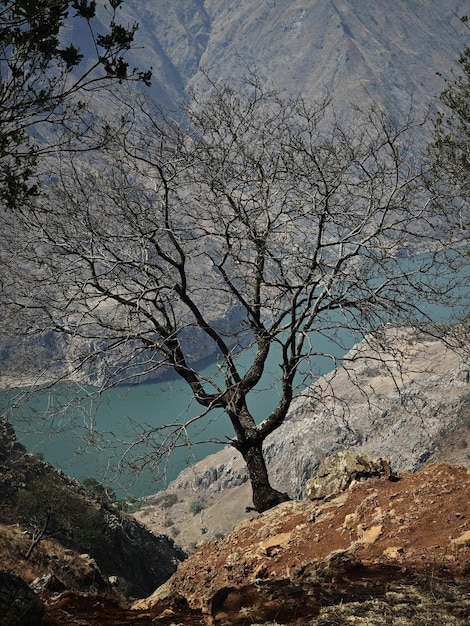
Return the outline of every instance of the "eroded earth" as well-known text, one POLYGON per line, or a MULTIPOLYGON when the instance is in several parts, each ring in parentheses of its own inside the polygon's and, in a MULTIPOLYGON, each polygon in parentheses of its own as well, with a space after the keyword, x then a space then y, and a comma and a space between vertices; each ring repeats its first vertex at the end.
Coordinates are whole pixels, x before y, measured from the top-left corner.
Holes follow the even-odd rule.
POLYGON ((327 501, 305 500, 285 503, 261 515, 254 515, 242 522, 222 540, 209 542, 201 546, 182 564, 171 578, 149 598, 137 601, 132 608, 118 607, 112 597, 69 593, 49 595, 45 625, 102 626, 140 624, 174 624, 241 625, 262 624, 305 625, 350 624, 383 626, 392 623, 396 626, 410 624, 464 626, 470 619, 470 473, 465 467, 434 463, 416 474, 403 473, 395 481, 384 477, 354 483, 343 493, 327 501))

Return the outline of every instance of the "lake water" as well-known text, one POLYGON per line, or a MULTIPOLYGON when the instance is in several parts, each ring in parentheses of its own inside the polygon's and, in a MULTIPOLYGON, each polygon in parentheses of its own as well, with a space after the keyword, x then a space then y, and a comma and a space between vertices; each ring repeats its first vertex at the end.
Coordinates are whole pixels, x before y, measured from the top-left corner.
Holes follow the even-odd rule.
MULTIPOLYGON (((148 431, 161 425, 174 423, 199 415, 201 409, 192 398, 189 388, 181 379, 142 384, 132 387, 116 387, 98 395, 95 388, 63 383, 47 391, 30 394, 24 390, 14 390, 0 393, 0 406, 11 421, 21 442, 32 452, 41 454, 44 459, 68 474, 81 480, 90 476, 104 483, 111 481, 119 497, 129 494, 140 496, 151 494, 162 488, 185 467, 216 451, 233 436, 231 425, 224 414, 212 412, 188 428, 187 435, 179 440, 179 445, 165 462, 157 462, 151 453, 155 448, 155 441, 148 431), (134 467, 125 467, 119 472, 122 456, 134 462, 134 467), (138 434, 143 440, 139 446, 133 445, 138 434), (139 470, 144 455, 147 461, 143 470, 139 470)), ((258 422, 263 420, 275 406, 280 393, 275 383, 275 370, 280 361, 274 349, 270 354, 266 373, 256 391, 249 399, 249 405, 258 422)), ((356 338, 341 328, 332 332, 335 340, 329 340, 316 333, 314 338, 317 352, 333 353, 339 359, 355 342, 356 338)), ((315 377, 330 371, 334 365, 333 360, 315 358, 315 377)), ((450 310, 442 307, 433 307, 428 310, 435 321, 446 322, 449 318, 450 310)), ((199 370, 211 378, 217 371, 216 363, 206 360, 199 370)), ((243 352, 239 357, 241 366, 248 367, 251 357, 250 352, 243 352)), ((312 376, 299 381, 299 389, 313 382, 312 376)), ((466 288, 468 274, 462 284, 466 288)))
MULTIPOLYGON (((136 437, 152 428, 198 416, 202 410, 193 399, 188 386, 181 378, 127 387, 115 387, 99 394, 95 388, 72 384, 61 384, 45 391, 11 390, 0 394, 0 406, 5 410, 20 440, 30 452, 40 454, 43 458, 69 475, 82 480, 87 477, 93 477, 104 483, 113 480, 112 485, 120 497, 128 493, 137 496, 152 494, 163 487, 187 466, 220 449, 234 434, 228 418, 222 413, 213 411, 188 428, 188 438, 180 441, 183 445, 175 450, 164 463, 154 463, 151 456, 153 445, 152 437, 148 435, 140 446, 130 446, 136 437), (141 455, 148 455, 149 461, 142 471, 125 468, 117 478, 115 472, 126 449, 128 461, 134 457, 136 466, 141 455)), ((266 372, 256 391, 249 397, 249 406, 258 422, 266 418, 279 400, 279 391, 275 383, 275 370, 280 360, 274 349, 269 356, 266 372)), ((333 341, 317 336, 317 350, 332 353, 339 359, 354 343, 353 337, 340 328, 333 341)), ((318 358, 315 362, 315 378, 333 368, 332 359, 318 358)), ((207 359, 199 370, 209 378, 217 376, 217 364, 207 359)), ((241 367, 248 367, 251 361, 251 352, 243 352, 237 357, 241 367)), ((299 381, 299 387, 304 388, 311 378, 299 381)))

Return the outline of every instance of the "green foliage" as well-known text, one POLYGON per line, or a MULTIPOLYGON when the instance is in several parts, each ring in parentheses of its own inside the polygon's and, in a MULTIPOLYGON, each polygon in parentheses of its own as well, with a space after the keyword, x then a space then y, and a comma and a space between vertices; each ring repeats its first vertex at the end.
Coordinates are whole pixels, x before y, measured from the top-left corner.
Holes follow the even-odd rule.
POLYGON ((57 539, 65 546, 81 552, 89 551, 91 547, 102 535, 102 525, 103 521, 99 511, 94 508, 83 498, 75 494, 57 478, 51 475, 44 475, 36 478, 29 483, 27 489, 20 490, 16 495, 12 503, 18 517, 24 525, 34 531, 40 527, 43 531, 43 537, 53 537, 57 539))
POLYGON ((151 73, 129 68, 124 56, 132 47, 138 24, 124 26, 118 23, 117 11, 123 1, 111 1, 110 21, 105 34, 96 34, 93 19, 96 13, 96 1, 76 0, 71 3, 74 13, 69 11, 69 2, 44 0, 0 0, 0 200, 10 209, 17 207, 40 191, 34 179, 38 155, 54 146, 36 143, 31 137, 44 121, 56 127, 80 119, 78 112, 84 108, 79 95, 85 90, 100 89, 111 81, 136 80, 149 84, 151 73), (64 31, 72 21, 86 21, 89 40, 62 45, 64 31), (96 51, 96 57, 89 59, 81 66, 84 57, 77 43, 96 51))
POLYGON ((76 15, 88 20, 94 17, 96 12, 96 2, 93 0, 89 2, 86 0, 74 0, 72 3, 73 8, 77 11, 76 15))
POLYGON ((115 503, 118 509, 125 512, 132 513, 136 512, 142 508, 142 500, 133 496, 126 499, 118 500, 115 503))
MULTIPOLYGON (((432 150, 435 163, 435 173, 440 174, 445 183, 442 187, 448 187, 452 193, 465 199, 470 198, 470 48, 466 48, 460 56, 459 61, 459 72, 453 72, 450 77, 444 77, 446 85, 440 96, 440 100, 446 107, 437 114, 435 126, 435 140, 432 150)), ((465 24, 469 17, 465 16, 461 19, 465 24)))
POLYGON ((146 498, 144 502, 140 501, 140 504, 145 506, 149 505, 157 507, 160 507, 164 509, 168 509, 175 505, 178 501, 178 496, 174 493, 163 493, 165 494, 153 496, 155 497, 146 498))
POLYGON ((162 498, 161 503, 162 508, 166 509, 170 508, 175 505, 178 501, 178 497, 176 494, 170 493, 169 494, 165 494, 162 498))
POLYGON ((97 496, 104 501, 111 502, 116 502, 116 495, 114 491, 111 487, 105 487, 94 478, 88 477, 83 480, 83 485, 92 493, 97 496))
POLYGON ((59 52, 61 59, 65 61, 67 70, 69 70, 73 67, 79 64, 82 59, 83 59, 83 55, 79 51, 73 44, 71 44, 59 52))
POLYGON ((125 598, 127 598, 131 597, 132 593, 132 583, 128 580, 125 578, 121 576, 117 576, 116 578, 115 587, 123 594, 125 598))
POLYGON ((198 514, 199 513, 206 508, 206 505, 202 502, 198 500, 194 501, 192 501, 189 506, 189 511, 194 515, 198 514))

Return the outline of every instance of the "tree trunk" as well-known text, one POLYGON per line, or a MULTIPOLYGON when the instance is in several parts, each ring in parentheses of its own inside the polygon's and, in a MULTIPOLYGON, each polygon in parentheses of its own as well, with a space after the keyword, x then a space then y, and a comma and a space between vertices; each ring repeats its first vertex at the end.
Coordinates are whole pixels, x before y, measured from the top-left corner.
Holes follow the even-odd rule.
POLYGON ((279 492, 270 485, 268 474, 262 448, 262 441, 254 440, 246 440, 242 444, 238 444, 237 447, 241 453, 246 463, 249 473, 253 494, 253 502, 255 510, 261 513, 273 507, 282 502, 290 500, 289 496, 285 493, 279 492))

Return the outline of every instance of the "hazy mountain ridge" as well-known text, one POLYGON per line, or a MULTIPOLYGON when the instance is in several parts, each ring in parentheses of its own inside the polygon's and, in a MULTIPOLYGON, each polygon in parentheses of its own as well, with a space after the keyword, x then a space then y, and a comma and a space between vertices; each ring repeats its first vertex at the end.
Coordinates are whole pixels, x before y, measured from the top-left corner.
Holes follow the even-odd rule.
POLYGON ((158 98, 161 85, 174 97, 183 97, 187 88, 198 84, 198 66, 205 67, 217 79, 241 79, 251 70, 258 72, 262 79, 281 91, 317 98, 327 90, 331 92, 340 108, 351 101, 360 104, 367 100, 366 90, 387 107, 395 110, 408 106, 408 92, 413 92, 417 104, 424 105, 437 96, 444 86, 436 72, 449 73, 469 39, 469 34, 458 18, 470 10, 467 0, 453 0, 443 3, 438 0, 398 0, 391 11, 390 3, 385 0, 366 3, 355 0, 303 0, 258 2, 251 0, 234 3, 229 0, 174 0, 170 6, 162 2, 137 2, 130 0, 128 10, 140 25, 137 40, 148 48, 136 51, 134 56, 141 63, 151 63, 154 68, 153 96, 158 98))

